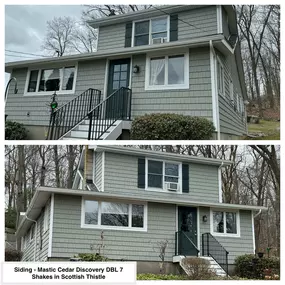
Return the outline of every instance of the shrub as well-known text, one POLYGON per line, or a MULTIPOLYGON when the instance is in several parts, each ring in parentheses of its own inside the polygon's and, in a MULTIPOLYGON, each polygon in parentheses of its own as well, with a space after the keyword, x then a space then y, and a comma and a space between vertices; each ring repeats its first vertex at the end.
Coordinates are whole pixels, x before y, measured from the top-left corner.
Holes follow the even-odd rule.
POLYGON ((17 250, 7 249, 5 249, 5 261, 21 261, 22 256, 22 252, 17 250))
POLYGON ((6 121, 5 124, 5 139, 8 140, 23 140, 27 138, 27 131, 24 126, 23 124, 15 122, 10 121, 6 121))
POLYGON ((131 135, 131 139, 138 140, 201 140, 210 139, 215 129, 212 122, 205 118, 188 116, 181 115, 175 114, 151 114, 138 117, 132 122, 131 135))
POLYGON ((184 258, 182 261, 182 267, 187 274, 189 279, 192 280, 207 280, 211 279, 216 276, 215 272, 210 269, 210 265, 209 261, 201 258, 184 258))
POLYGON ((277 278, 276 275, 280 276, 280 259, 275 257, 271 257, 255 258, 256 257, 255 256, 251 254, 246 254, 248 255, 243 255, 236 258, 235 261, 235 268, 237 276, 244 278, 255 279, 269 279, 268 277, 266 278, 266 276, 277 278), (255 259, 254 262, 253 261, 254 257, 255 259))
POLYGON ((144 274, 138 274, 137 276, 137 280, 187 280, 187 276, 183 275, 164 274, 158 274, 146 273, 144 274))
POLYGON ((88 253, 80 253, 82 254, 78 254, 78 257, 82 259, 82 261, 108 261, 109 259, 105 257, 98 254, 99 253, 94 254, 88 253))

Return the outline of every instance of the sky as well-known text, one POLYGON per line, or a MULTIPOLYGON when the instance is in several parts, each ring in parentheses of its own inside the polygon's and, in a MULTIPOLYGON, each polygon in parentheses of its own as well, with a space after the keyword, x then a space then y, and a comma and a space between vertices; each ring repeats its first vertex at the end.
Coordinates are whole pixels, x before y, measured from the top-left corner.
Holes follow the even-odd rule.
MULTIPOLYGON (((44 52, 41 47, 46 31, 46 23, 54 17, 65 16, 73 17, 79 20, 83 9, 83 5, 9 5, 5 5, 5 62, 25 60, 38 58, 42 58, 40 57, 12 52, 10 51, 38 54, 43 56, 44 52)), ((9 74, 5 74, 5 84, 9 79, 9 74)))

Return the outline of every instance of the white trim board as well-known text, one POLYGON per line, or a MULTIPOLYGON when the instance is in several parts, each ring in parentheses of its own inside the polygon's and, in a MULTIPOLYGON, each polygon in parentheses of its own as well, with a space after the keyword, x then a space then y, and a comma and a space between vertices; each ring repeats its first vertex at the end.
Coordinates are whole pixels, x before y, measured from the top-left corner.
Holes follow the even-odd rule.
POLYGON ((50 209, 50 220, 49 231, 49 235, 48 252, 48 257, 52 257, 52 247, 53 231, 53 227, 54 211, 54 194, 53 192, 51 196, 50 209))

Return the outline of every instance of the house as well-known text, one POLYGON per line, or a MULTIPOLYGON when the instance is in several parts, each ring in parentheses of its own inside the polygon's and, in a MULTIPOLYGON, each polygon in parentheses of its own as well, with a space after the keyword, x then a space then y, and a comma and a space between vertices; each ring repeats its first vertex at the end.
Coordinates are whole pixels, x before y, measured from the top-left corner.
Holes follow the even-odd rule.
POLYGON ((221 169, 230 165, 230 161, 139 149, 132 147, 110 146, 89 146, 82 154, 72 189, 65 189, 42 187, 38 188, 15 235, 22 237, 23 261, 45 261, 68 260, 80 253, 99 253, 113 260, 137 261, 139 272, 156 272, 160 261, 160 244, 167 242, 165 250, 165 261, 170 272, 174 272, 185 257, 196 256, 210 260, 223 274, 232 268, 236 256, 255 253, 254 217, 266 207, 222 203, 221 169))
POLYGON ((132 120, 141 115, 153 113, 174 113, 204 117, 212 121, 216 130, 213 134, 213 139, 235 139, 247 132, 244 102, 247 99, 235 10, 232 5, 172 5, 155 7, 145 10, 102 18, 88 22, 90 26, 98 30, 97 52, 57 57, 6 63, 5 71, 17 79, 18 87, 17 95, 10 87, 6 104, 6 112, 9 120, 23 123, 29 131, 30 139, 71 139, 128 139, 132 120), (51 101, 55 108, 51 118, 51 101))

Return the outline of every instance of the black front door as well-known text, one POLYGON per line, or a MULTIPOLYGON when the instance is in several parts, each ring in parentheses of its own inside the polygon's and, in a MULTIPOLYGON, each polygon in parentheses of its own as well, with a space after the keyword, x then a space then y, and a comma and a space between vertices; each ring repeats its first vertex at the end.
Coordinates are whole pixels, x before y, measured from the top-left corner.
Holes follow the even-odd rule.
POLYGON ((179 237, 178 242, 179 254, 190 256, 196 256, 197 252, 194 247, 189 240, 190 239, 194 244, 197 248, 197 208, 189 207, 180 207, 179 205, 178 210, 178 227, 179 237))
MULTIPOLYGON (((122 87, 129 87, 130 67, 130 57, 125 59, 111 60, 109 64, 108 84, 107 91, 107 97, 117 90, 122 87)), ((108 102, 106 110, 106 117, 108 118, 112 117, 117 114, 117 111, 122 113, 122 110, 126 110, 128 106, 127 105, 126 98, 115 98, 113 95, 108 102)), ((123 96, 123 92, 115 95, 116 96, 123 96)))

